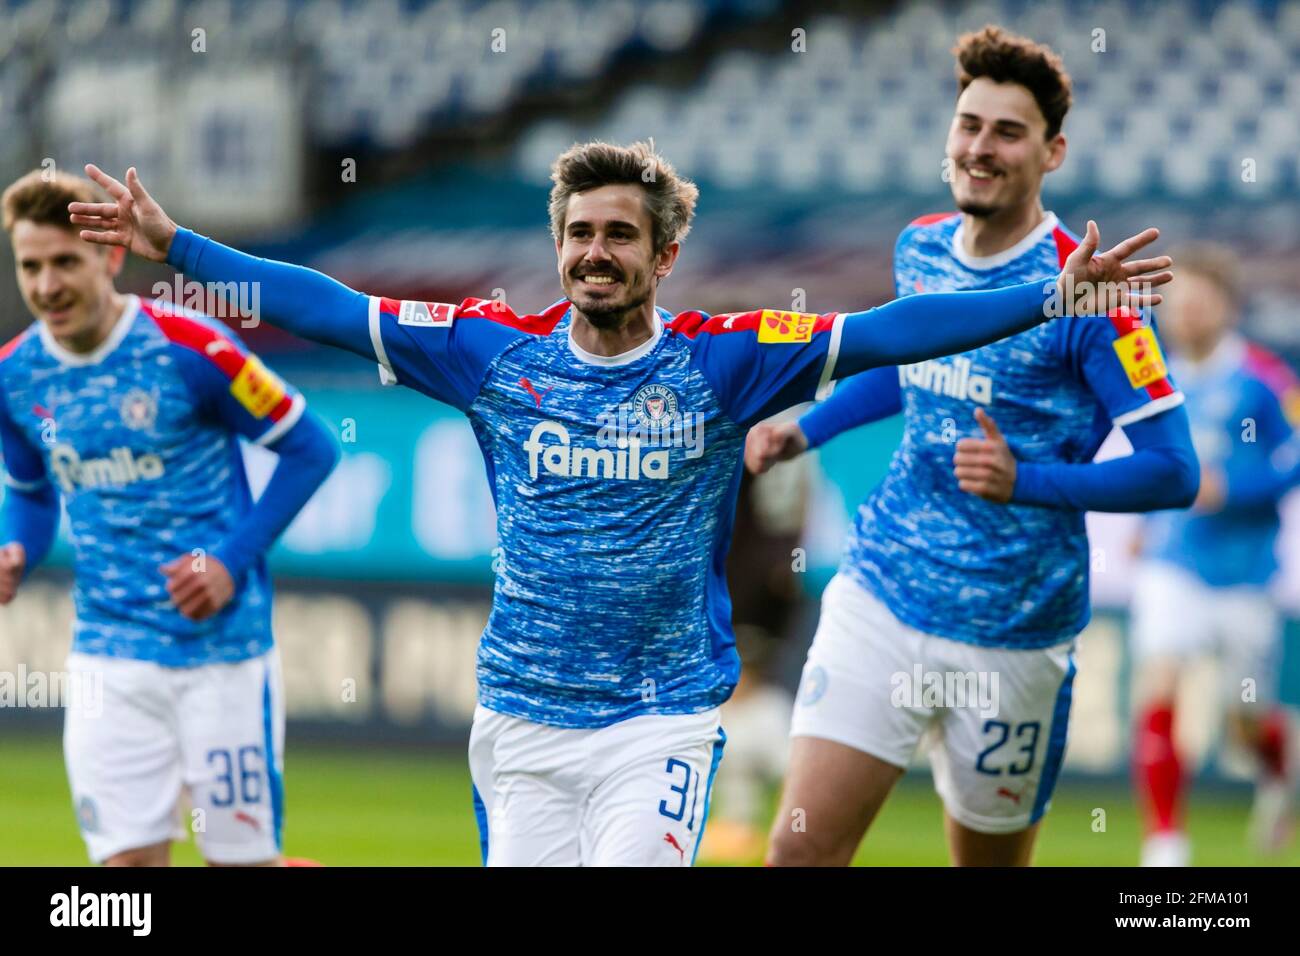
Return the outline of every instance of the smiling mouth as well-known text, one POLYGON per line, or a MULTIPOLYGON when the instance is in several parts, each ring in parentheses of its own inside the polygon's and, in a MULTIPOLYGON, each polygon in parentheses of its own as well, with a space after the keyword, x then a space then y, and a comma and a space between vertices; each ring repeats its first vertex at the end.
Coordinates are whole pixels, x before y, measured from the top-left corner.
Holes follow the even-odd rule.
POLYGON ((964 170, 970 178, 979 182, 986 182, 991 181, 996 178, 999 174, 991 170, 975 167, 969 167, 964 170))
POLYGON ((607 288, 617 284, 618 280, 613 276, 605 274, 589 274, 578 277, 580 280, 587 285, 599 288, 607 288))

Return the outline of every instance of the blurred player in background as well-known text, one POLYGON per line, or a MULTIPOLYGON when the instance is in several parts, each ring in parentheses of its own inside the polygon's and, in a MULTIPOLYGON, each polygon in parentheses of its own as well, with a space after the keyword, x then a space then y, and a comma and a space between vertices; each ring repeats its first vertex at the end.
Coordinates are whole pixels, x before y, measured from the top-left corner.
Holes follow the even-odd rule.
MULTIPOLYGON (((882 483, 859 508, 838 574, 828 586, 793 716, 791 766, 780 810, 772 828, 769 862, 779 865, 848 865, 877 812, 928 733, 935 785, 943 801, 951 859, 958 865, 1027 865, 1064 756, 1077 635, 1087 623, 1089 551, 1084 518, 1087 510, 1129 512, 1190 505, 1198 478, 1182 396, 1168 379, 1153 332, 1126 310, 1115 311, 1111 322, 1065 319, 948 360, 873 370, 841 385, 832 397, 794 423, 760 425, 749 434, 746 461, 757 472, 861 424, 904 412, 904 438, 882 483), (1090 462, 1113 423, 1123 428, 1136 451, 1125 460, 1090 462), (924 693, 920 682, 955 688, 960 677, 963 697, 924 693)), ((899 297, 935 290, 988 289, 1052 276, 1079 242, 1041 205, 1041 178, 1064 162, 1067 144, 1060 129, 1071 100, 1070 79, 1051 49, 991 27, 962 37, 956 48, 959 95, 946 146, 958 212, 922 217, 900 233, 893 268, 899 297)))
POLYGON ((1255 758, 1257 789, 1252 825, 1254 843, 1263 851, 1279 850, 1290 834, 1293 785, 1288 757, 1287 718, 1277 700, 1283 624, 1266 587, 1279 566, 1275 555, 1280 498, 1300 481, 1300 442, 1293 430, 1300 417, 1300 381, 1279 358, 1243 338, 1236 329, 1242 297, 1232 251, 1209 243, 1183 248, 1178 254, 1182 270, 1161 313, 1162 329, 1171 346, 1171 366, 1185 392, 1203 478, 1192 511, 1155 514, 1144 522, 1132 603, 1132 637, 1135 662, 1134 781, 1147 826, 1142 856, 1143 865, 1188 865, 1192 852, 1183 826, 1186 778, 1175 742, 1175 703, 1181 674, 1193 656, 1217 652, 1231 739, 1246 748, 1255 758))
POLYGON ((310 269, 255 258, 175 226, 129 169, 125 185, 87 166, 114 202, 70 205, 83 237, 171 263, 199 281, 258 282, 264 317, 296 334, 377 360, 383 380, 400 382, 467 413, 484 457, 495 501, 503 561, 478 656, 478 704, 469 741, 484 861, 491 865, 689 865, 693 860, 723 742, 719 711, 739 676, 724 572, 747 427, 785 408, 810 400, 834 378, 878 366, 960 351, 1042 323, 1048 313, 1107 310, 1112 303, 1159 300, 1139 286, 1168 282, 1167 258, 1123 261, 1157 237, 1150 229, 1096 258, 1096 226, 1057 279, 994 291, 914 297, 863 313, 810 315, 764 310, 711 317, 693 310, 674 317, 654 305, 658 286, 671 272, 693 215, 698 190, 649 146, 591 143, 573 146, 554 163, 550 213, 563 298, 538 315, 518 315, 502 300, 468 299, 457 305, 366 296, 310 269))
POLYGON ((707 862, 746 862, 762 855, 768 812, 768 790, 782 779, 787 765, 790 712, 794 700, 775 674, 782 649, 806 599, 796 568, 807 562, 795 553, 802 537, 810 494, 811 464, 807 459, 783 463, 762 475, 742 474, 727 570, 737 648, 743 667, 732 698, 722 707, 722 719, 728 730, 727 759, 720 765, 716 781, 717 799, 700 857, 707 862))
POLYGON ((83 242, 69 221, 68 203, 96 201, 101 196, 88 180, 33 171, 3 192, 3 225, 11 236, 20 292, 37 321, 0 350, 0 446, 8 485, 0 518, 0 604, 10 603, 23 577, 43 559, 56 537, 61 493, 70 518, 74 560, 76 618, 67 669, 78 694, 66 710, 64 743, 70 789, 90 858, 111 865, 167 865, 172 840, 186 837, 179 817, 181 793, 188 790, 199 848, 210 865, 281 864, 283 711, 278 657, 271 633, 271 592, 264 554, 331 471, 338 452, 329 431, 305 411, 304 399, 263 366, 223 324, 115 291, 124 252, 83 242), (252 502, 238 438, 268 447, 280 460, 260 500, 252 502))

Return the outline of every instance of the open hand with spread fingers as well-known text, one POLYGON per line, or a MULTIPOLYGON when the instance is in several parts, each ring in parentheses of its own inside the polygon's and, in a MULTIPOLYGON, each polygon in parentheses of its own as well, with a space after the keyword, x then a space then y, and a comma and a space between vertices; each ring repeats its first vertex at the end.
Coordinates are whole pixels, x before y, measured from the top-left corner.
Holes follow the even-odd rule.
POLYGON ((95 203, 73 202, 68 205, 71 223, 81 227, 80 236, 85 241, 100 244, 121 246, 133 253, 151 261, 164 262, 177 229, 176 225, 144 188, 134 167, 127 169, 125 185, 92 164, 85 166, 86 174, 107 192, 112 201, 95 203))
POLYGON ((1089 219, 1084 238, 1066 260, 1057 280, 1059 303, 1065 315, 1107 315, 1116 308, 1127 307, 1135 310, 1161 303, 1162 296, 1152 290, 1173 280, 1172 260, 1168 255, 1128 261, 1131 256, 1160 237, 1157 229, 1149 228, 1121 242, 1103 254, 1097 255, 1100 238, 1096 222, 1089 219))

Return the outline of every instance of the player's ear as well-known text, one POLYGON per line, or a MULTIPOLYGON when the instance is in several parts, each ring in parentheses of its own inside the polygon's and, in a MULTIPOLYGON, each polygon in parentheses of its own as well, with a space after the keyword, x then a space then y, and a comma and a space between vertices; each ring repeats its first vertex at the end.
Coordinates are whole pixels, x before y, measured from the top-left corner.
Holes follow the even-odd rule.
POLYGON ((116 278, 122 269, 124 264, 127 251, 125 247, 117 246, 108 246, 106 249, 106 256, 107 260, 106 265, 107 271, 110 278, 116 278))
POLYGON ((654 275, 660 279, 666 278, 671 272, 680 250, 680 242, 673 242, 668 244, 657 254, 654 271, 654 275))
POLYGON ((1059 133, 1047 143, 1048 157, 1044 167, 1044 173, 1053 171, 1061 166, 1065 159, 1067 151, 1067 141, 1064 133, 1059 133))

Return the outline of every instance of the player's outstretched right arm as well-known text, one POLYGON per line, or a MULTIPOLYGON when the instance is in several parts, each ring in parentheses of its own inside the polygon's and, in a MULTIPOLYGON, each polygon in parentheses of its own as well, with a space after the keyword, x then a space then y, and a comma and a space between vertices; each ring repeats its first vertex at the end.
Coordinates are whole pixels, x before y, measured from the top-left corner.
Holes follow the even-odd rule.
POLYGON ((121 246, 146 259, 171 264, 199 282, 257 283, 262 318, 303 338, 342 348, 372 360, 376 358, 369 328, 369 297, 312 269, 247 255, 177 226, 143 186, 134 167, 127 171, 125 185, 91 164, 85 172, 111 195, 112 203, 70 203, 70 222, 81 227, 80 237, 89 242, 121 246))

